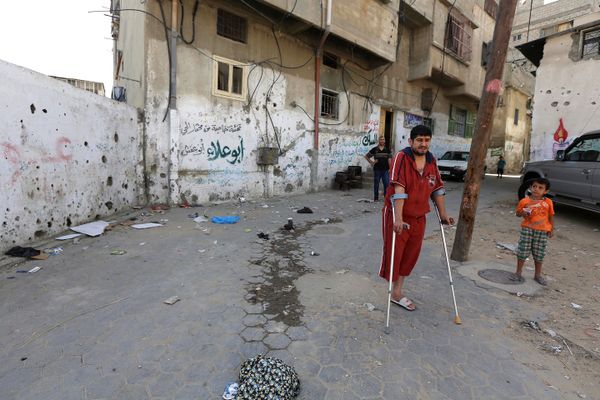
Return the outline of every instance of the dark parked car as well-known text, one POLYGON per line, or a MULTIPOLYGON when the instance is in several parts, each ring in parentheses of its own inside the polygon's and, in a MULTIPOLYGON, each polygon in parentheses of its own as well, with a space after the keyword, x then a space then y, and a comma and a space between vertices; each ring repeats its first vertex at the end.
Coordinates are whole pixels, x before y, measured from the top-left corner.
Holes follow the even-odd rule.
POLYGON ((550 195, 555 202, 593 211, 600 212, 600 130, 585 134, 575 139, 567 149, 558 151, 554 160, 531 162, 525 164, 518 193, 519 199, 523 198, 531 184, 531 180, 535 177, 546 177, 551 183, 550 195))

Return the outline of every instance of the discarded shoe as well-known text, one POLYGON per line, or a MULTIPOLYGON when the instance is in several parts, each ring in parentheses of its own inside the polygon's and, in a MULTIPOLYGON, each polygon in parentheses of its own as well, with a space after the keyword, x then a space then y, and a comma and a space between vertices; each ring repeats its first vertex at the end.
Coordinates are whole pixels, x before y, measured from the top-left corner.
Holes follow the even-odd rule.
POLYGON ((269 240, 269 235, 262 232, 260 232, 257 234, 258 238, 266 240, 269 240))
POLYGON ((289 231, 294 229, 293 222, 292 218, 288 218, 288 222, 283 226, 284 229, 289 231))
POLYGON ((310 214, 314 212, 309 208, 307 207, 302 207, 304 208, 297 210, 297 213, 306 214, 310 214))

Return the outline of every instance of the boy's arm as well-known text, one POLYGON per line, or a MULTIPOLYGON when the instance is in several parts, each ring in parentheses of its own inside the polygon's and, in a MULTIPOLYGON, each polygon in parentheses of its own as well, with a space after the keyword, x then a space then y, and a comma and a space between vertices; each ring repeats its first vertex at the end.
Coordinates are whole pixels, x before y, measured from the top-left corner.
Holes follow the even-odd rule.
POLYGON ((548 234, 548 237, 553 237, 554 225, 554 220, 553 222, 554 216, 555 215, 551 214, 548 216, 548 220, 551 226, 551 229, 548 234))
POLYGON ((526 215, 523 210, 527 203, 527 201, 526 199, 522 199, 518 204, 515 213, 517 217, 522 217, 526 216, 526 215))

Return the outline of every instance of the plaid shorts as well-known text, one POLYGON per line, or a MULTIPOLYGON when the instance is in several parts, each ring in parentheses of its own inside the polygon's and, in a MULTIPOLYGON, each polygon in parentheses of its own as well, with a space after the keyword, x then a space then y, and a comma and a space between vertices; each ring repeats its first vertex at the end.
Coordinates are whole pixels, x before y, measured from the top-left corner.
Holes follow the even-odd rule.
POLYGON ((540 262, 544 259, 548 236, 548 232, 539 230, 534 230, 530 228, 521 228, 520 238, 518 243, 517 258, 521 260, 525 260, 532 253, 534 260, 540 262))

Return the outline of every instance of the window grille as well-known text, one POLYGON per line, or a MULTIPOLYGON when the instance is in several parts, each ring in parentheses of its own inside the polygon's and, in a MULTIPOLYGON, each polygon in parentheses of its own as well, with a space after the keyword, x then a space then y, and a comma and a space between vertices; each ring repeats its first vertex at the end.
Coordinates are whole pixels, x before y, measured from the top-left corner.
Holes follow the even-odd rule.
POLYGON ((583 32, 582 57, 600 55, 600 29, 596 29, 587 32, 583 32))
POLYGON ((321 96, 321 116, 324 117, 337 120, 339 115, 339 94, 335 92, 329 90, 323 89, 321 96))
POLYGON ((243 43, 247 43, 247 23, 246 19, 218 8, 217 23, 217 34, 235 41, 243 43))
POLYGON ((448 20, 446 32, 445 45, 446 49, 464 61, 470 61, 472 52, 471 46, 472 36, 472 30, 468 21, 463 15, 454 11, 448 15, 448 20))

